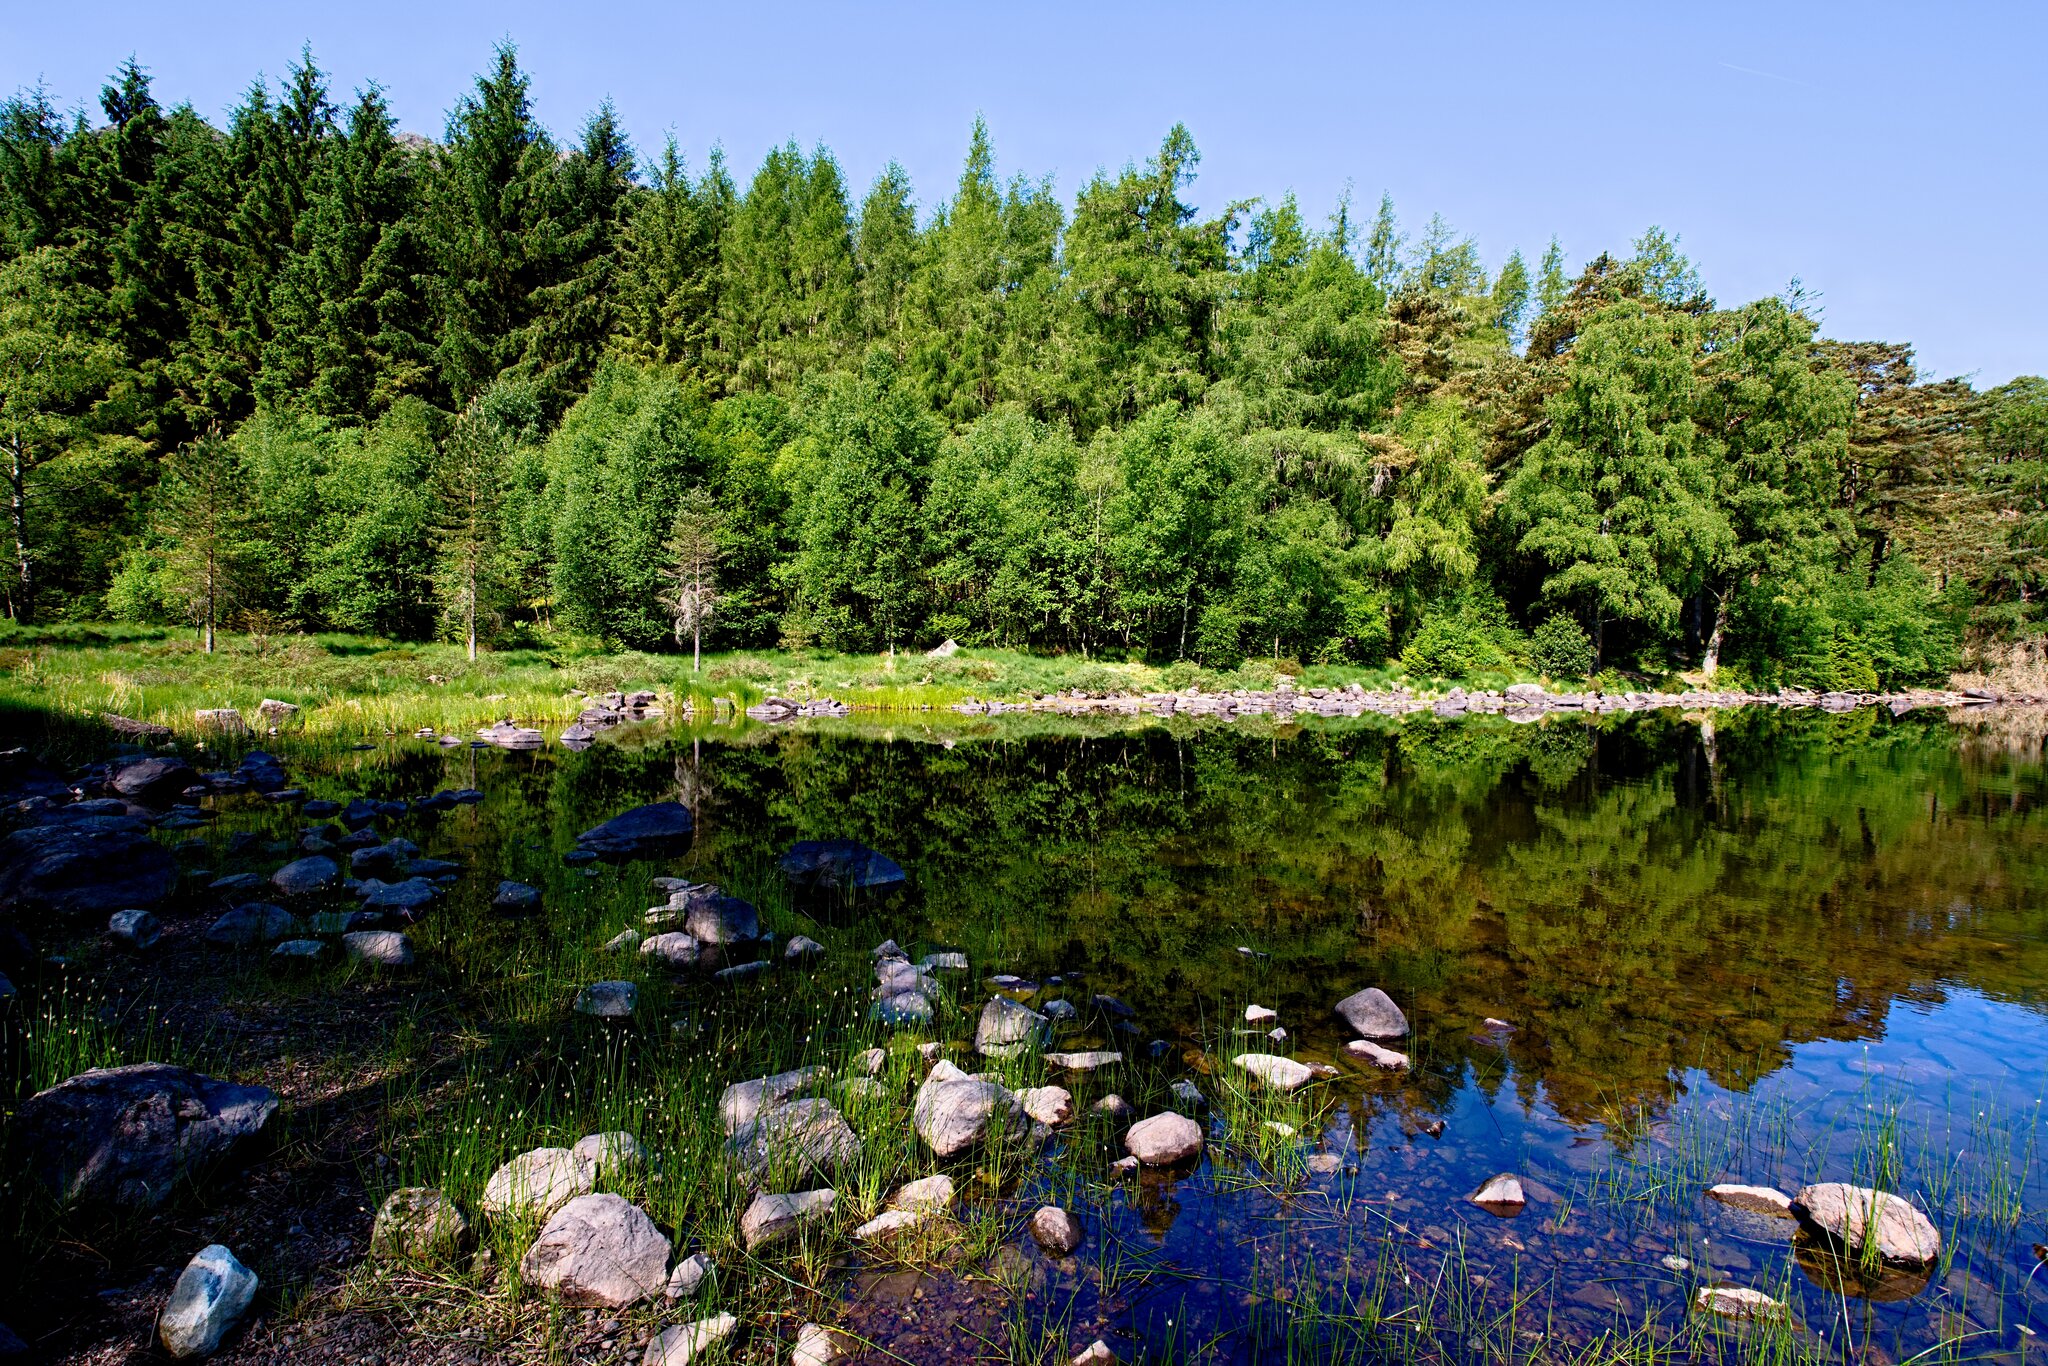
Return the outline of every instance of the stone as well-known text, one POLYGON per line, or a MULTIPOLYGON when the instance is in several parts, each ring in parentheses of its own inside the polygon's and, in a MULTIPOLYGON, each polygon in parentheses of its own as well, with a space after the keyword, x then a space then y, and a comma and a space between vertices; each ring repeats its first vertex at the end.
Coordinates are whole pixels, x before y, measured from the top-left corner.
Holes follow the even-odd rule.
POLYGON ((1071 1119, 1073 1111, 1072 1096, 1067 1089, 1054 1085, 1021 1089, 1014 1094, 1029 1118, 1051 1127, 1057 1127, 1066 1123, 1071 1119))
POLYGON ((878 983, 873 999, 883 999, 889 996, 910 992, 931 996, 937 992, 937 981, 928 973, 910 964, 907 960, 890 958, 878 961, 876 968, 878 983))
POLYGON ((257 709, 259 716, 271 726, 280 726, 296 716, 300 709, 298 705, 277 699, 265 698, 259 702, 257 709))
POLYGON ((651 936, 639 942, 638 950, 641 955, 658 959, 670 968, 681 969, 695 968, 700 960, 701 951, 699 940, 686 933, 674 931, 651 936))
POLYGON ((603 947, 605 951, 618 953, 635 951, 643 941, 641 934, 637 930, 627 929, 607 941, 603 947))
POLYGON ((165 901, 175 890, 180 876, 174 855, 150 837, 146 824, 122 814, 61 817, 11 832, 0 843, 0 906, 67 916, 102 918, 122 909, 149 909, 165 901))
POLYGON ((204 933, 206 942, 229 947, 242 947, 271 943, 294 936, 299 928, 298 921, 281 907, 265 903, 250 903, 235 908, 219 917, 204 933))
POLYGON ((1855 1254, 1873 1243, 1882 1260, 1895 1266, 1920 1267, 1939 1259, 1942 1236, 1925 1214, 1898 1196, 1844 1183, 1821 1183, 1805 1187, 1793 1198, 1793 1211, 1802 1221, 1855 1254))
POLYGON ((375 879, 366 880, 358 885, 356 891, 364 909, 393 912, 409 920, 432 904, 440 896, 440 888, 424 878, 415 877, 389 884, 375 879))
POLYGON ((902 868, 891 860, 863 844, 848 839, 798 842, 781 856, 778 865, 796 893, 837 899, 855 895, 874 895, 902 886, 907 879, 902 868))
POLYGON ((468 1235, 468 1223, 457 1206, 442 1191, 433 1188, 413 1187, 393 1191, 377 1210, 370 1239, 370 1256, 389 1260, 418 1261, 446 1255, 456 1250, 468 1235))
POLYGON ((1770 1217, 1789 1219, 1795 1218, 1791 1198, 1775 1188, 1729 1183, 1721 1183, 1709 1188, 1706 1193, 1712 1199, 1737 1209, 1770 1217))
POLYGON ((831 1330, 818 1323, 806 1323, 800 1327, 790 1358, 790 1366, 828 1366, 846 1356, 831 1330))
POLYGON ((179 1182, 227 1159, 262 1132, 279 1105, 276 1095, 266 1088, 228 1083, 168 1064, 146 1063, 84 1072, 31 1097, 18 1108, 12 1126, 11 1142, 36 1178, 63 1200, 146 1209, 161 1203, 179 1182))
POLYGON ((956 640, 949 637, 936 646, 926 652, 926 658, 934 660, 949 658, 958 653, 960 648, 956 640))
POLYGON ((913 1106, 913 1124, 919 1136, 938 1157, 950 1157, 996 1134, 1016 1134, 1027 1122, 1022 1106, 1006 1088, 992 1081, 969 1078, 953 1079, 942 1077, 935 1071, 918 1090, 913 1106))
POLYGON ((977 1050, 985 1054, 992 1054, 1000 1050, 1014 1050, 1043 1039, 1050 1027, 1046 1017, 1008 997, 998 995, 990 999, 983 1009, 976 1029, 975 1042, 977 1050))
POLYGON ((333 859, 323 855, 312 855, 288 863, 272 874, 271 881, 276 890, 285 896, 309 896, 334 888, 341 879, 340 869, 333 859))
POLYGON ((1346 1051, 1377 1067, 1392 1070, 1406 1070, 1411 1066, 1408 1055, 1384 1047, 1369 1040, 1352 1040, 1346 1044, 1346 1051))
POLYGON ((859 1159, 862 1144, 832 1102, 818 1097, 791 1101, 766 1110, 728 1139, 725 1150, 744 1172, 758 1177, 773 1171, 796 1175, 826 1175, 859 1159))
POLYGON ((1245 1024, 1256 1025, 1278 1020, 1277 1012, 1260 1005, 1255 1004, 1247 1006, 1244 1015, 1245 1024))
POLYGON ((694 896, 688 905, 684 928, 702 943, 731 945, 749 942, 759 938, 761 930, 757 912, 751 904, 741 899, 713 891, 706 894, 694 896))
POLYGON ((1204 1132, 1197 1122, 1176 1112, 1167 1111, 1134 1124, 1125 1134, 1124 1145, 1128 1153, 1146 1166, 1159 1167, 1173 1166, 1196 1157, 1204 1150, 1204 1132))
POLYGON ((697 1252, 678 1261, 670 1274, 665 1291, 667 1299, 676 1300, 695 1298, 704 1287, 716 1280, 716 1265, 708 1255, 702 1252, 697 1252))
POLYGON ((594 1190, 595 1168, 565 1148, 547 1147, 522 1152, 496 1169, 489 1178, 478 1207, 491 1219, 546 1218, 574 1199, 594 1190))
POLYGON ((1694 1296, 1694 1308, 1700 1312, 1707 1312, 1738 1320, 1768 1322, 1782 1320, 1787 1312, 1784 1304, 1761 1292, 1747 1287, 1721 1286, 1700 1287, 1694 1296))
POLYGON ((1191 1108, 1206 1108, 1207 1101, 1198 1087, 1191 1080, 1181 1079, 1174 1082, 1169 1088, 1169 1092, 1176 1102, 1191 1108))
POLYGON ((730 1313, 720 1313, 712 1317, 664 1329, 650 1341, 642 1357, 642 1366, 689 1366, 705 1352, 728 1338, 738 1329, 738 1319, 730 1313))
POLYGON ((568 1201, 550 1217, 519 1263, 521 1278, 529 1287, 555 1293, 566 1306, 624 1308, 666 1290, 671 1244, 645 1212, 617 1194, 585 1194, 568 1201))
POLYGON ((871 951, 871 955, 879 964, 881 960, 893 958, 907 960, 907 955, 893 938, 886 939, 871 951))
POLYGON ((169 1355, 178 1359, 209 1356, 217 1349, 224 1335, 238 1323, 251 1304, 259 1284, 257 1275, 242 1264, 226 1246, 212 1243, 194 1256, 179 1276, 158 1319, 158 1336, 169 1355))
POLYGON ((786 944, 783 954, 784 961, 803 962, 823 957, 827 951, 824 945, 803 935, 795 935, 786 944))
POLYGON ((1091 1111, 1119 1121, 1127 1117, 1131 1112, 1131 1106, 1119 1095, 1112 1093, 1103 1096, 1091 1106, 1091 1111))
POLYGON ((1097 1050, 1076 1052, 1048 1052, 1042 1056, 1048 1065, 1075 1072, 1089 1072, 1121 1064, 1125 1059, 1120 1051, 1097 1050))
POLYGON ((719 969, 712 974, 713 982, 725 985, 733 985, 753 979, 766 973, 770 966, 766 961, 753 961, 719 969))
POLYGON ((1407 1019, 1397 1004, 1382 990, 1376 987, 1368 987, 1340 1001, 1334 1009, 1358 1033, 1370 1038, 1397 1038, 1405 1036, 1409 1031, 1407 1019))
POLYGON ((281 941, 272 948, 270 959, 273 965, 280 968, 309 965, 325 958, 326 944, 319 940, 299 938, 281 941))
POLYGON ((1082 1242, 1082 1230, 1078 1221, 1065 1210, 1053 1205, 1046 1205, 1039 1208, 1029 1220, 1029 1231, 1036 1242, 1050 1254, 1061 1256, 1072 1253, 1082 1242))
POLYGON ((202 733, 211 732, 231 736, 249 734, 249 728, 238 710, 233 708, 215 708, 195 710, 195 726, 202 733))
POLYGON ((1469 1202, 1502 1217, 1510 1217, 1521 1212, 1526 1203, 1526 1196, 1521 1183, 1514 1175, 1503 1173, 1490 1179, 1468 1197, 1469 1202))
POLYGON ((1071 1359, 1071 1366, 1113 1366, 1119 1359, 1105 1341, 1097 1338, 1086 1348, 1071 1359))
POLYGON ((1064 999, 1054 999, 1045 1003, 1041 1012, 1048 1020, 1058 1024, 1070 1024, 1079 1018, 1080 1010, 1071 1002, 1064 999))
POLYGON ((403 968, 413 966, 414 952, 410 941, 404 933, 388 930, 366 930, 345 933, 341 940, 344 951, 350 961, 367 963, 386 968, 403 968))
POLYGON ((752 1252, 787 1238, 807 1223, 829 1217, 836 1201, 836 1192, 828 1188, 785 1194, 760 1194, 753 1200, 741 1217, 740 1231, 746 1250, 752 1252))
POLYGON ((827 1078, 830 1074, 823 1066, 810 1066, 731 1084, 721 1093, 718 1109, 725 1133, 730 1137, 752 1123, 761 1113, 786 1103, 827 1078))
POLYGON ((170 802, 200 782, 200 775, 182 760, 166 757, 148 757, 124 766, 113 775, 108 785, 120 796, 143 802, 170 802))
POLYGON ((956 1190, 951 1177, 941 1173, 911 1181, 898 1188, 889 1203, 893 1208, 928 1214, 943 1213, 950 1205, 956 1190))
POLYGON ((529 913, 540 909, 542 898, 539 889, 523 882, 505 880, 498 883, 490 908, 498 913, 517 914, 529 913))
POLYGON ((886 1239, 907 1231, 922 1223, 926 1217, 925 1212, 903 1209, 888 1209, 854 1229, 853 1237, 858 1241, 869 1242, 886 1239))
POLYGON ((675 802, 662 802, 635 807, 579 835, 576 843, 586 850, 613 857, 647 857, 678 851, 687 845, 693 833, 694 821, 687 807, 675 802))
POLYGON ((853 1061, 853 1068, 864 1076, 873 1077, 880 1074, 887 1062, 887 1052, 879 1047, 871 1047, 858 1054, 853 1061))
POLYGON ((589 984, 580 989, 572 1007, 579 1013, 605 1019, 623 1019, 631 1016, 637 1006, 637 985, 629 981, 613 980, 589 984))
POLYGON ((144 951, 154 946, 161 937, 161 924, 150 911, 130 908, 115 912, 108 920, 107 935, 113 942, 131 951, 144 951))
POLYGON ((919 961, 918 967, 927 972, 946 971, 966 971, 969 967, 969 961, 966 954, 954 951, 946 951, 929 954, 919 961))
POLYGON ((895 994, 874 1002, 868 1012, 871 1020, 890 1028, 929 1023, 934 1013, 930 1000, 920 992, 910 991, 895 994))
POLYGON ((570 1149, 572 1157, 591 1166, 599 1177, 630 1171, 643 1166, 647 1155, 636 1136, 627 1131, 606 1131, 582 1136, 570 1149))
POLYGON ((1290 1093, 1313 1080, 1314 1074, 1307 1066, 1293 1059, 1271 1054, 1248 1053, 1235 1056, 1233 1063, 1266 1086, 1284 1093, 1290 1093))

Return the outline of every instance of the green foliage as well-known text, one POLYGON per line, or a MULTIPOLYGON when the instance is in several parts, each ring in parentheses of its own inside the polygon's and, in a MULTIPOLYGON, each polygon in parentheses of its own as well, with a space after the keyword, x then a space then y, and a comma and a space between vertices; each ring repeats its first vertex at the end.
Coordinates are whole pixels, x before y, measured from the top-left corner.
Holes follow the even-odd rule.
POLYGON ((1591 639, 1577 620, 1566 613, 1554 613, 1537 626, 1530 636, 1529 651, 1531 661, 1540 672, 1549 677, 1585 677, 1591 675, 1596 663, 1591 639))
POLYGON ((1523 643, 1509 620, 1504 604, 1489 594, 1475 593, 1428 614, 1406 642, 1400 658, 1402 668, 1415 676, 1448 678, 1466 678, 1510 669, 1523 652, 1523 643))

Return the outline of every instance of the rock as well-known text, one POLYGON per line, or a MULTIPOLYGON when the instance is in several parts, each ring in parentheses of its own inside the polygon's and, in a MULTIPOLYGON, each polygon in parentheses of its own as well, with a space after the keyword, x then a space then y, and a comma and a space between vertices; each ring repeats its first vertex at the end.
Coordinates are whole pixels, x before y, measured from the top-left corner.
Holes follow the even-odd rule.
POLYGON ((1071 1359, 1071 1366, 1111 1366, 1119 1360, 1104 1340, 1096 1339, 1085 1349, 1071 1359))
POLYGON ((228 947, 242 947, 271 943, 294 936, 300 927, 298 921, 281 907, 265 903, 251 903, 235 908, 219 917, 203 934, 207 942, 228 947))
POLYGON ((491 909, 500 913, 515 914, 529 913, 540 909, 542 897, 539 889, 523 882, 506 880, 499 882, 491 904, 491 909))
POLYGON ((539 1148, 519 1154, 496 1169, 488 1180, 478 1208, 491 1219, 547 1218, 575 1198, 593 1191, 596 1169, 565 1148, 539 1148))
POLYGON ((1076 1072, 1089 1072, 1121 1064, 1124 1059, 1120 1051, 1097 1050, 1077 1052, 1048 1052, 1042 1056, 1048 1065, 1076 1072))
POLYGON ((1078 1008, 1070 1001, 1063 999, 1053 999, 1045 1003, 1042 1012, 1045 1017, 1056 1024, 1068 1024, 1078 1019, 1080 1014, 1078 1008))
POLYGON ((1072 1253, 1082 1242, 1082 1228, 1070 1213, 1056 1206, 1044 1205, 1035 1212, 1029 1222, 1029 1231, 1038 1244, 1051 1254, 1062 1256, 1072 1253))
POLYGON ((1699 1288, 1694 1297, 1694 1308, 1700 1312, 1708 1312, 1743 1321, 1776 1321, 1785 1317, 1787 1311, 1784 1304, 1761 1292, 1745 1287, 1710 1286, 1699 1288))
POLYGON ((376 1214, 370 1240, 370 1255, 388 1260, 417 1261, 446 1255, 457 1249, 468 1234, 468 1223, 455 1203, 438 1189, 414 1187, 397 1189, 388 1195, 376 1214))
POLYGON ((798 1230, 803 1224, 829 1217, 836 1201, 836 1192, 829 1188, 787 1194, 761 1194, 755 1198, 741 1217, 740 1231, 746 1249, 751 1252, 780 1241, 798 1230))
POLYGON ((11 904, 23 910, 99 919, 119 910, 152 908, 171 896, 180 878, 173 853, 149 837, 147 825, 122 815, 68 816, 14 831, 0 841, 0 906, 11 904))
POLYGON ((414 951, 407 936, 399 932, 387 930, 367 930, 347 933, 342 936, 342 944, 349 961, 370 963, 381 967, 398 968, 411 967, 414 962, 414 951))
POLYGON ((1163 1167, 1175 1165, 1198 1156, 1203 1150, 1204 1134, 1200 1124, 1187 1117, 1171 1111, 1155 1115, 1132 1126, 1125 1134, 1124 1145, 1128 1153, 1146 1166, 1163 1167))
POLYGON ((827 1366, 845 1356, 831 1330, 817 1323, 806 1323, 800 1328, 790 1359, 790 1366, 827 1366))
POLYGON ((1521 1212, 1526 1203, 1525 1192, 1519 1180, 1511 1174, 1500 1174, 1490 1179, 1468 1197, 1469 1202, 1502 1217, 1510 1217, 1521 1212))
POLYGON ((265 1087, 235 1085, 167 1064, 149 1063, 86 1071, 32 1097, 17 1109, 11 1140, 36 1178, 65 1200, 148 1209, 161 1202, 179 1182, 224 1159, 261 1132, 278 1107, 277 1097, 265 1087))
POLYGON ((119 769, 108 784, 120 796, 143 802, 166 803, 175 800, 189 788, 200 784, 200 775, 182 760, 166 757, 151 757, 138 760, 119 769))
POLYGON ((224 1335, 236 1325, 252 1303, 259 1280, 227 1247, 214 1243, 202 1249, 181 1272, 158 1320, 158 1337, 171 1356, 180 1359, 208 1356, 217 1349, 224 1335))
POLYGON ((360 879, 397 879, 406 863, 417 851, 409 845, 394 841, 388 844, 371 846, 350 851, 349 868, 351 876, 360 879))
POLYGON ((618 953, 636 951, 643 941, 641 934, 637 930, 627 929, 607 941, 603 947, 604 951, 618 953))
POLYGON ((1271 1054, 1245 1053, 1234 1058, 1233 1063, 1264 1084, 1283 1093, 1291 1093, 1312 1080, 1315 1074, 1305 1065, 1293 1059, 1271 1054))
POLYGON ((890 1238, 915 1227, 924 1221, 926 1214, 920 1210, 890 1209, 858 1226, 854 1231, 853 1235, 857 1241, 870 1242, 890 1238))
POLYGON ((823 1066, 809 1066, 781 1073, 731 1084, 721 1094, 718 1108, 724 1131, 729 1137, 752 1123, 760 1114, 784 1104, 830 1076, 823 1066))
POLYGON ((913 992, 929 996, 937 993, 937 982, 932 976, 903 959, 890 958, 878 961, 876 968, 878 984, 873 997, 878 1000, 893 995, 913 992))
POLYGON ((572 1007, 577 1012, 605 1019, 623 1019, 631 1016, 637 1005, 637 985, 629 981, 614 980, 589 984, 580 989, 572 1007))
POLYGON ((1169 1092, 1176 1102, 1190 1108, 1206 1108, 1207 1102, 1201 1091, 1192 1081, 1181 1079, 1173 1083, 1169 1088, 1169 1092))
POLYGON ((1409 1024, 1399 1006, 1378 987, 1368 987, 1340 1001, 1334 1009, 1358 1033, 1370 1038, 1400 1038, 1409 1032, 1409 1024))
POLYGON ((918 967, 926 972, 947 971, 966 971, 969 967, 969 961, 965 953, 951 951, 930 953, 919 961, 918 967))
POLYGON ((956 641, 949 637, 936 646, 926 652, 926 658, 934 660, 949 658, 958 653, 960 647, 956 641))
POLYGON ((647 857, 677 851, 688 844, 694 829, 693 819, 687 807, 675 802, 662 802, 635 807, 579 835, 576 842, 584 849, 614 858, 647 857))
POLYGON ((749 942, 759 938, 761 930, 756 909, 746 901, 714 891, 692 897, 688 905, 684 928, 702 943, 731 945, 749 942))
POLYGON ((689 1366, 705 1351, 729 1338, 738 1328, 738 1320, 730 1313, 721 1313, 709 1318, 664 1329, 650 1341, 642 1358, 642 1366, 689 1366))
POLYGON ((340 881, 341 870, 334 860, 324 855, 312 855, 286 864, 271 875, 272 884, 282 894, 288 896, 308 896, 331 889, 340 881))
POLYGON ((276 699, 264 698, 259 703, 257 709, 260 717, 270 726, 281 726, 297 715, 300 709, 298 705, 276 699))
POLYGON ((565 1305, 621 1309, 666 1290, 670 1244, 644 1211, 616 1194, 585 1194, 570 1200, 551 1216, 520 1262, 521 1279, 530 1287, 555 1293, 565 1305))
POLYGON ((641 955, 657 958, 670 968, 681 969, 694 968, 700 960, 701 950, 698 940, 689 934, 680 932, 666 932, 639 941, 638 950, 641 955))
POLYGON ((647 1154, 634 1134, 624 1131, 607 1131, 586 1135, 573 1144, 570 1150, 573 1157, 591 1166, 596 1174, 601 1177, 637 1169, 645 1163, 647 1154))
POLYGON ((1021 1089, 1015 1093, 1018 1102, 1033 1120, 1051 1127, 1063 1126, 1072 1116, 1072 1096, 1064 1087, 1049 1085, 1041 1087, 1021 1089))
POLYGON ((1008 1090, 995 1081, 942 1077, 936 1070, 918 1090, 913 1106, 913 1124, 919 1136, 938 1157, 949 1157, 998 1134, 1015 1135, 1028 1122, 1021 1105, 1008 1090))
POLYGON ((670 1273, 665 1292, 666 1297, 672 1300, 695 1298, 706 1284, 715 1281, 716 1269, 714 1261, 705 1253, 697 1252, 679 1261, 670 1273))
POLYGON ((1792 1201, 1795 1215, 1854 1254, 1873 1243, 1883 1261, 1897 1266, 1920 1267, 1939 1259, 1942 1236, 1925 1215, 1898 1196, 1844 1183, 1821 1183, 1804 1187, 1792 1201))
POLYGON ((1245 1024, 1256 1025, 1278 1020, 1277 1012, 1260 1005, 1255 1004, 1247 1006, 1244 1015, 1245 1024))
POLYGON ((281 941, 272 948, 270 959, 273 966, 284 968, 308 965, 319 961, 325 957, 326 946, 321 940, 300 938, 281 941))
POLYGON ((871 957, 875 959, 878 965, 885 959, 902 959, 907 961, 907 955, 893 938, 885 940, 871 951, 871 957))
POLYGON ((854 895, 874 895, 902 886, 906 879, 901 867, 875 850, 851 840, 800 841, 782 855, 778 865, 796 893, 837 899, 854 895))
POLYGON ((887 1062, 887 1052, 879 1047, 871 1047, 858 1054, 853 1061, 853 1068, 864 1076, 873 1077, 880 1074, 887 1062))
POLYGON ((213 708, 195 710, 195 726, 202 733, 210 732, 230 736, 245 735, 249 733, 249 727, 239 711, 233 708, 213 708))
POLYGON ((1706 1193, 1711 1198, 1723 1204, 1752 1213, 1778 1218, 1791 1219, 1795 1217, 1791 1198, 1774 1188, 1728 1183, 1722 1183, 1709 1188, 1706 1193))
POLYGON ((1092 1112, 1101 1114, 1117 1121, 1125 1119, 1131 1112, 1131 1106, 1119 1095, 1111 1093, 1103 1096, 1090 1107, 1092 1112))
POLYGON ((1369 1040, 1354 1040, 1346 1043, 1346 1051, 1378 1067, 1391 1070, 1407 1070, 1411 1065, 1408 1055, 1384 1047, 1369 1040))
POLYGON ((1135 1020, 1136 1012, 1132 1007, 1113 995, 1105 993, 1098 993, 1092 997, 1092 1006, 1106 1017, 1116 1020, 1135 1020))
POLYGON ((364 909, 393 912, 409 920, 433 903, 440 896, 440 888, 423 878, 415 877, 394 883, 387 883, 373 879, 359 883, 356 892, 364 909))
POLYGON ((903 1184, 891 1198, 890 1204, 893 1208, 928 1214, 943 1213, 950 1205, 956 1190, 952 1179, 944 1174, 937 1174, 903 1184))
POLYGON ((109 918, 107 932, 109 939, 130 951, 144 951, 154 946, 161 936, 161 925, 157 918, 148 911, 139 909, 126 909, 116 912, 109 918))
POLYGON ((827 951, 824 945, 803 935, 796 935, 790 939, 784 949, 783 955, 784 961, 795 962, 810 961, 824 956, 827 951))
POLYGON ((1047 1036, 1049 1023, 1046 1017, 1007 997, 999 995, 991 998, 983 1009, 977 1027, 975 1041, 977 1050, 985 1055, 1006 1056, 1021 1052, 1047 1036))
POLYGON ((834 1105, 828 1100, 813 1098, 787 1102, 763 1112, 729 1138, 725 1150, 746 1173, 757 1177, 774 1171, 791 1175, 825 1175, 858 1159, 862 1145, 834 1105))
POLYGON ((920 992, 910 991, 895 994, 874 1002, 869 1011, 869 1019, 891 1028, 927 1023, 933 1018, 933 1008, 929 999, 920 992))

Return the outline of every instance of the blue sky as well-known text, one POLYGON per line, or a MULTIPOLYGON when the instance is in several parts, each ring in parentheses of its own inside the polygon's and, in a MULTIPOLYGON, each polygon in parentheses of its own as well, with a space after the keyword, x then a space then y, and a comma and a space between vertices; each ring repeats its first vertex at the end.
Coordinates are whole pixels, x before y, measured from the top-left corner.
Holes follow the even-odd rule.
POLYGON ((1518 246, 1533 260, 1555 233, 1575 264, 1658 223, 1677 234, 1722 302, 1780 292, 1794 275, 1819 292, 1831 335, 1913 342, 1928 373, 1972 375, 1984 387, 2048 368, 2048 273, 2037 259, 2048 202, 2048 3, 1576 5, 1035 5, 562 3, 136 4, 106 0, 91 6, 12 6, 0 23, 0 89, 43 82, 60 104, 93 103, 106 74, 132 52, 153 72, 160 97, 219 117, 258 73, 280 76, 306 41, 341 93, 378 80, 407 129, 438 136, 448 109, 503 38, 517 42, 543 119, 566 136, 607 96, 644 152, 673 131, 694 168, 720 142, 741 183, 773 143, 829 144, 858 193, 891 158, 909 170, 926 209, 950 193, 974 114, 988 118, 1003 173, 1052 174, 1065 199, 1095 170, 1146 156, 1176 119, 1188 124, 1204 154, 1195 197, 1206 206, 1293 191, 1313 218, 1325 216, 1348 184, 1367 213, 1386 189, 1410 229, 1437 212, 1477 239, 1490 265, 1518 246))

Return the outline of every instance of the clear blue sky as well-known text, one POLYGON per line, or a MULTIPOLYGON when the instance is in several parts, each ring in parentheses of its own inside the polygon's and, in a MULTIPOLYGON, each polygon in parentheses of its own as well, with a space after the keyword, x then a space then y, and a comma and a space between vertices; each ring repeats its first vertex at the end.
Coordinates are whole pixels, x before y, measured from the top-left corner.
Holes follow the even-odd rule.
POLYGON ((341 94, 373 78, 385 87, 404 128, 438 136, 449 108, 503 38, 517 43, 543 120, 565 136, 607 95, 644 152, 673 130, 694 168, 718 141, 742 183, 768 147, 790 137, 831 146, 857 194, 891 158, 909 170, 925 209, 950 193, 974 114, 988 118, 1003 173, 1053 174, 1064 199, 1095 169, 1145 157, 1175 120, 1187 122, 1204 154, 1196 195, 1205 206, 1291 191, 1320 219, 1349 183, 1366 211, 1387 189, 1410 229, 1440 211, 1496 264, 1514 246, 1533 259, 1556 233, 1574 264, 1657 223, 1676 233, 1724 303, 1779 292, 1794 275, 1819 292, 1832 335, 1913 342, 1928 373, 1972 375, 1981 386, 2048 369, 2048 272, 2037 257, 2048 223, 2048 3, 1736 3, 1572 5, 843 4, 549 3, 103 3, 11 6, 0 20, 0 89, 43 82, 60 104, 94 103, 105 76, 132 52, 153 72, 159 97, 220 117, 258 73, 280 76, 306 41, 341 94))

